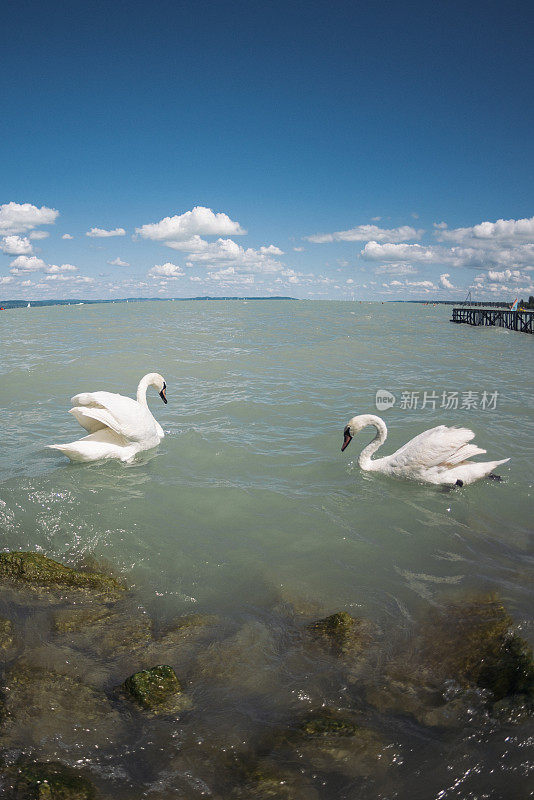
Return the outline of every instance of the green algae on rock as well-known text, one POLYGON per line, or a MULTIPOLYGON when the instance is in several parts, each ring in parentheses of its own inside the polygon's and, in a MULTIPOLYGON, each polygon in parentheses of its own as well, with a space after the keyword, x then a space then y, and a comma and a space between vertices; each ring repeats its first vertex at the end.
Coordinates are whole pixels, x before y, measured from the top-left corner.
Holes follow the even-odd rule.
POLYGON ((12 648, 14 644, 13 625, 11 621, 3 617, 0 617, 0 650, 8 650, 12 648))
POLYGON ((124 734, 123 721, 118 711, 114 709, 104 693, 76 678, 35 665, 18 661, 6 672, 2 683, 3 703, 0 742, 2 747, 11 749, 37 747, 41 758, 57 758, 57 741, 76 742, 78 757, 91 756, 95 749, 100 749, 104 741, 115 741, 124 734))
POLYGON ((49 558, 40 553, 27 552, 0 553, 0 581, 18 584, 37 589, 60 588, 84 590, 111 598, 117 598, 125 587, 114 578, 97 572, 89 572, 73 569, 49 558))
POLYGON ((309 630, 313 637, 329 648, 339 656, 355 655, 362 651, 370 640, 370 626, 366 621, 353 617, 346 612, 337 612, 308 626, 309 630))
POLYGON ((297 730, 306 737, 311 738, 318 738, 348 736, 354 736, 363 730, 350 719, 341 715, 328 710, 322 710, 311 714, 297 726, 297 730))
POLYGON ((385 765, 383 757, 384 745, 379 735, 365 725, 360 723, 352 713, 342 712, 327 708, 321 708, 311 712, 284 731, 279 731, 267 745, 270 753, 281 754, 298 764, 308 763, 318 770, 339 772, 354 777, 372 774, 380 761, 385 765))
POLYGON ((532 652, 525 641, 513 630, 513 621, 500 602, 493 594, 473 601, 451 604, 438 614, 434 615, 424 633, 423 650, 423 659, 432 672, 445 679, 453 679, 464 686, 475 685, 489 691, 495 700, 514 695, 524 695, 534 697, 534 661, 532 652))
POLYGON ((153 713, 173 713, 191 708, 191 701, 183 693, 181 685, 172 667, 165 665, 159 665, 152 668, 140 671, 127 678, 123 685, 123 689, 137 702, 145 709, 153 713))
POLYGON ((247 758, 242 755, 236 758, 231 770, 236 784, 230 794, 231 800, 317 800, 317 794, 313 788, 306 785, 301 774, 289 772, 281 769, 280 765, 272 764, 266 760, 259 760, 253 757, 247 758))
POLYGON ((11 768, 9 778, 14 792, 13 797, 17 800, 95 800, 96 796, 95 788, 88 779, 80 775, 77 771, 58 762, 36 762, 31 764, 21 765, 11 768))
POLYGON ((55 632, 72 647, 84 652, 91 651, 100 657, 115 658, 128 653, 135 654, 152 643, 152 620, 133 603, 124 605, 120 601, 111 607, 99 604, 87 607, 73 607, 59 610, 53 616, 53 624, 55 632))

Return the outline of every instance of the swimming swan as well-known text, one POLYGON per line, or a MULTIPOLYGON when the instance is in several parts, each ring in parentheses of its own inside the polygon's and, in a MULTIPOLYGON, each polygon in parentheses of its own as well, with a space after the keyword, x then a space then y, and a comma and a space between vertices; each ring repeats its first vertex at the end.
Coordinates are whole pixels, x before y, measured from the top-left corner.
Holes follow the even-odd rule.
POLYGON ((368 414, 353 417, 345 428, 343 445, 341 449, 342 453, 355 435, 366 426, 373 425, 377 430, 377 434, 373 440, 361 453, 358 460, 361 470, 382 472, 388 475, 436 484, 459 485, 469 484, 489 475, 496 466, 507 462, 510 458, 489 462, 472 462, 467 459, 486 451, 469 442, 475 435, 471 430, 464 428, 447 427, 442 425, 428 430, 415 437, 391 455, 372 460, 371 457, 387 439, 387 429, 383 420, 376 415, 368 414))
POLYGON ((151 385, 156 387, 164 403, 167 403, 166 394, 166 384, 162 376, 157 373, 150 373, 143 377, 137 387, 137 400, 119 394, 102 391, 82 393, 75 396, 71 399, 73 406, 69 411, 90 434, 79 440, 65 444, 53 444, 48 447, 62 452, 72 460, 85 462, 103 459, 117 458, 123 461, 130 461, 138 452, 154 448, 164 436, 164 432, 149 410, 146 399, 147 388, 151 385))

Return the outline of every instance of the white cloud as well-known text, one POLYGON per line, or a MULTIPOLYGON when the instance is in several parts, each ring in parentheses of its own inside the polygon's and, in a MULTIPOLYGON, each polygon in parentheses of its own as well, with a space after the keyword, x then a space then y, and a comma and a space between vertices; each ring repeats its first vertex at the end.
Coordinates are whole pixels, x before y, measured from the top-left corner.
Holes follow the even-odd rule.
POLYGON ((71 283, 76 285, 83 284, 89 284, 94 283, 94 279, 89 277, 77 275, 51 274, 45 276, 44 281, 58 281, 63 282, 67 281, 71 283))
POLYGON ((450 279, 450 275, 449 273, 445 273, 441 275, 440 276, 440 282, 443 287, 447 289, 453 289, 456 287, 450 282, 449 277, 450 279))
POLYGON ((53 274, 77 271, 77 267, 71 264, 65 264, 61 265, 49 265, 44 271, 48 274, 53 274))
POLYGON ((72 240, 74 237, 71 235, 67 233, 66 233, 62 235, 62 239, 65 240, 72 240))
POLYGON ((10 283, 15 279, 11 276, 0 276, 0 285, 2 284, 6 284, 10 283))
POLYGON ((32 240, 42 240, 47 238, 51 235, 48 231, 34 230, 36 231, 31 231, 29 234, 29 239, 32 240))
POLYGON ((28 256, 20 255, 11 262, 11 273, 16 274, 31 272, 44 272, 48 274, 54 274, 77 271, 77 267, 71 264, 53 265, 48 265, 41 259, 35 256, 28 256))
POLYGON ((435 233, 440 241, 451 241, 459 243, 468 242, 471 246, 486 245, 490 242, 494 241, 510 243, 525 241, 534 238, 534 217, 516 220, 512 219, 508 220, 500 219, 495 222, 484 221, 474 226, 440 231, 435 233))
POLYGON ((403 226, 393 229, 384 229, 375 225, 367 224, 358 226, 353 229, 324 234, 317 234, 307 237, 308 241, 315 243, 324 243, 336 241, 376 241, 403 242, 412 239, 417 239, 421 235, 423 231, 416 231, 412 226, 403 226))
POLYGON ((381 265, 374 270, 375 274, 381 274, 402 275, 413 274, 417 273, 417 269, 410 264, 403 262, 392 262, 394 263, 381 265))
POLYGON ((272 245, 266 246, 261 246, 259 250, 260 254, 265 255, 278 255, 276 256, 284 255, 284 252, 279 248, 271 244, 272 245))
POLYGON ((135 230, 142 238, 164 242, 184 242, 193 238, 191 237, 206 235, 241 235, 246 233, 237 222, 231 220, 229 216, 221 212, 215 213, 209 208, 198 206, 189 211, 172 217, 166 217, 156 223, 143 225, 135 230))
POLYGON ((296 252, 302 252, 304 251, 304 247, 293 247, 293 251, 296 252))
POLYGON ((413 261, 425 263, 435 263, 443 260, 443 254, 440 249, 430 246, 424 246, 417 244, 398 244, 392 243, 380 244, 376 241, 369 241, 360 254, 365 260, 380 260, 396 262, 405 261, 413 261))
POLYGON ((17 255, 27 255, 32 253, 33 251, 31 243, 27 237, 22 237, 15 235, 8 235, 1 240, 0 247, 5 254, 14 256, 17 255))
POLYGON ((54 223, 59 214, 57 210, 43 206, 40 208, 28 203, 20 204, 11 202, 0 206, 0 234, 10 234, 25 233, 41 225, 48 225, 54 223))
POLYGON ((148 271, 148 275, 152 277, 163 277, 172 279, 181 277, 185 274, 183 270, 180 266, 168 262, 162 265, 156 265, 148 271))
POLYGON ((19 272, 32 272, 44 270, 46 267, 46 263, 41 259, 35 256, 20 255, 12 261, 10 265, 12 274, 16 274, 19 272))
POLYGON ((119 257, 116 258, 107 262, 109 265, 116 266, 125 267, 130 266, 129 262, 122 261, 119 257))
POLYGON ((126 232, 124 228, 118 228, 111 230, 107 230, 95 227, 92 227, 90 231, 86 232, 86 236, 93 238, 105 238, 119 236, 124 236, 126 232))
POLYGON ((195 251, 190 253, 188 257, 188 265, 200 263, 204 263, 208 268, 219 262, 233 262, 234 266, 241 268, 245 271, 272 273, 282 270, 285 266, 273 255, 283 254, 281 250, 273 245, 262 247, 258 250, 251 248, 244 248, 232 240, 220 238, 214 242, 209 243, 203 240, 195 251))

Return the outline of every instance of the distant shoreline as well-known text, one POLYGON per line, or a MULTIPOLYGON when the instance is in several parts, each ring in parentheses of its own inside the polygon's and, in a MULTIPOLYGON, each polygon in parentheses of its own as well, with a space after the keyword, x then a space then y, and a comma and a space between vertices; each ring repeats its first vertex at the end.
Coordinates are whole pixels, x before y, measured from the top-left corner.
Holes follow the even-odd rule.
POLYGON ((157 301, 159 302, 170 301, 182 302, 195 301, 220 300, 244 300, 248 301, 257 300, 297 300, 297 298, 286 296, 251 297, 239 296, 197 296, 199 297, 182 298, 184 297, 169 298, 151 297, 147 298, 137 297, 106 299, 61 299, 33 300, 29 298, 21 300, 0 300, 0 306, 5 310, 27 307, 29 303, 32 307, 37 307, 61 305, 83 305, 104 304, 137 303, 157 301))
MULTIPOLYGON (((288 296, 198 296, 194 297, 178 297, 172 298, 150 297, 137 297, 106 299, 83 299, 79 298, 35 300, 29 298, 18 300, 0 300, 0 309, 7 310, 27 307, 29 303, 31 307, 40 307, 60 305, 80 305, 111 304, 178 301, 179 302, 206 301, 274 301, 278 300, 291 301, 298 301, 299 298, 288 296)), ((406 303, 432 305, 465 306, 465 300, 417 300, 413 299, 407 300, 396 299, 392 300, 359 300, 347 299, 345 300, 331 300, 331 302, 368 303, 406 303)), ((510 308, 511 301, 496 302, 491 300, 486 303, 478 302, 471 304, 476 306, 489 305, 496 307, 510 308)))

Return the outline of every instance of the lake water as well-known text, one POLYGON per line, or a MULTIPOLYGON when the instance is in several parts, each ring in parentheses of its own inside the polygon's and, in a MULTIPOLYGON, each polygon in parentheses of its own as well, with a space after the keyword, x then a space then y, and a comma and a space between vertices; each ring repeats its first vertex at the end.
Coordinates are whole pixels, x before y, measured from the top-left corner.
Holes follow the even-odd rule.
MULTIPOLYGON (((533 641, 530 532, 532 527, 532 448, 534 437, 533 337, 503 330, 451 325, 449 307, 408 304, 284 301, 170 301, 22 309, 0 313, 2 446, 0 454, 0 520, 3 550, 37 550, 71 565, 90 554, 109 563, 128 580, 144 610, 160 625, 174 616, 195 612, 221 615, 230 632, 219 644, 244 662, 239 692, 234 675, 211 686, 203 660, 184 666, 196 709, 169 729, 160 721, 149 746, 140 736, 110 753, 105 766, 94 749, 78 753, 104 789, 136 786, 131 797, 220 797, 194 747, 211 733, 215 750, 233 749, 305 708, 358 703, 388 742, 393 757, 388 769, 349 780, 303 768, 311 798, 496 798, 526 795, 530 727, 498 725, 482 715, 454 734, 420 726, 404 716, 366 711, 355 684, 341 684, 320 659, 298 655, 282 606, 318 607, 319 616, 343 610, 371 621, 381 633, 386 651, 403 631, 412 630, 432 609, 471 594, 497 592, 526 640, 533 641), (382 454, 387 454, 421 431, 442 423, 471 427, 489 459, 512 458, 498 470, 503 482, 485 481, 452 491, 360 472, 357 453, 371 438, 370 429, 360 434, 341 455, 343 428, 353 414, 382 413, 390 432, 382 454), (45 445, 77 439, 83 433, 68 411, 72 394, 100 389, 134 395, 139 378, 153 370, 166 378, 168 406, 149 390, 148 402, 166 435, 160 446, 127 465, 111 462, 75 466, 45 445), (178 759, 173 770, 158 756, 143 770, 133 766, 150 747, 178 759), (382 388, 396 396, 394 407, 377 413, 374 395, 382 388)), ((58 743, 56 755, 71 764, 78 760, 58 743)))

